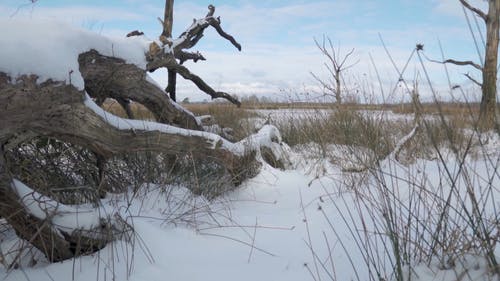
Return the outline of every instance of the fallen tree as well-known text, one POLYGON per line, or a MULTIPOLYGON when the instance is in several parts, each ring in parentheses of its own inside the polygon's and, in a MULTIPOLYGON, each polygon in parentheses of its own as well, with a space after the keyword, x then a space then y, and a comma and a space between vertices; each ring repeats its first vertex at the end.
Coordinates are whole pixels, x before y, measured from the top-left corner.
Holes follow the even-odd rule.
MULTIPOLYGON (((92 224, 68 227, 56 222, 61 209, 68 210, 72 209, 34 187, 28 186, 13 175, 10 167, 19 164, 6 161, 6 153, 35 138, 50 138, 84 148, 96 155, 96 165, 100 172, 104 162, 110 158, 134 152, 149 151, 175 156, 190 154, 207 159, 223 167, 230 176, 232 184, 236 186, 257 173, 263 160, 276 167, 284 167, 280 135, 275 127, 267 125, 258 132, 239 142, 233 143, 216 134, 205 132, 201 121, 190 112, 182 108, 149 78, 147 73, 166 67, 170 73, 168 90, 175 93, 175 74, 192 81, 198 88, 214 98, 224 98, 237 105, 239 101, 227 93, 216 91, 182 64, 187 60, 197 61, 203 58, 202 54, 185 52, 200 40, 205 29, 210 26, 239 49, 240 45, 220 27, 220 19, 213 16, 215 8, 209 5, 209 12, 206 17, 196 21, 178 38, 173 40, 168 31, 161 34, 159 42, 150 42, 142 38, 121 42, 103 42, 105 38, 74 30, 65 35, 74 37, 58 43, 59 53, 68 55, 71 61, 44 61, 52 50, 40 50, 42 54, 27 54, 34 62, 32 71, 4 60, 5 65, 0 67, 0 216, 10 224, 20 238, 26 240, 41 251, 50 262, 59 261, 98 250, 114 239, 123 229, 116 229, 116 223, 109 219, 97 218, 92 224), (124 119, 105 111, 99 105, 107 98, 116 99, 127 111, 129 118, 134 115, 128 106, 130 101, 142 104, 154 114, 156 121, 124 119), (44 69, 48 63, 57 64, 48 70, 44 69), (85 41, 97 41, 81 48, 85 41), (78 50, 71 50, 74 41, 78 50), (66 77, 62 69, 69 69, 66 77), (28 205, 26 198, 33 198, 28 205)), ((15 61, 17 56, 21 56, 15 48, 6 48, 0 56, 15 61)), ((165 31, 171 21, 171 16, 163 21, 165 31)), ((31 23, 25 31, 30 32, 29 28, 35 28, 36 23, 31 23)), ((49 41, 55 39, 48 36, 41 39, 49 41)), ((99 189, 102 184, 98 182, 93 188, 99 189)), ((174 1, 167 1, 167 11, 170 6, 174 1)), ((50 26, 42 29, 50 30, 50 26)))

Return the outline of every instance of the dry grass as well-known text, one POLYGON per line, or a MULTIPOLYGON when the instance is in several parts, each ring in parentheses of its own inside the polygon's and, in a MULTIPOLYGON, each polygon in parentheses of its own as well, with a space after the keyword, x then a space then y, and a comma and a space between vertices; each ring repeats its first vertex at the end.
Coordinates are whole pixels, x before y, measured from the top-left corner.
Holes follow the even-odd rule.
POLYGON ((393 145, 391 138, 393 134, 393 128, 388 126, 377 117, 367 117, 357 111, 341 109, 332 109, 332 112, 328 114, 314 112, 296 117, 291 116, 287 122, 282 122, 278 126, 285 142, 292 146, 302 144, 315 143, 321 146, 324 150, 323 154, 327 155, 328 145, 333 144, 359 146, 369 148, 383 155, 389 151, 393 145))
MULTIPOLYGON (((421 105, 421 114, 431 116, 443 116, 448 120, 453 123, 453 125, 459 128, 469 128, 474 126, 476 120, 479 115, 479 104, 475 103, 425 103, 421 105)), ((408 104, 404 103, 406 104, 391 105, 391 112, 398 114, 414 114, 414 108, 412 104, 408 104)))
POLYGON ((233 136, 236 140, 240 140, 252 133, 254 128, 248 122, 244 122, 250 118, 258 117, 258 114, 244 107, 239 108, 232 104, 226 103, 209 103, 207 104, 183 104, 184 107, 192 112, 197 116, 208 115, 212 116, 216 124, 223 128, 229 128, 233 129, 233 136))
MULTIPOLYGON (((131 105, 131 109, 134 114, 135 119, 148 120, 155 120, 155 118, 152 112, 150 112, 147 108, 142 105, 138 103, 132 102, 131 105)), ((106 99, 102 107, 107 111, 113 113, 113 114, 123 118, 127 118, 126 112, 125 111, 116 100, 112 99, 106 99)))
MULTIPOLYGON (((324 157, 327 153, 329 144, 335 144, 359 146, 373 150, 378 157, 384 157, 393 147, 398 138, 410 131, 413 126, 412 122, 390 121, 380 116, 369 117, 360 113, 360 111, 390 111, 397 114, 413 114, 414 110, 412 104, 344 104, 340 107, 333 103, 309 103, 301 102, 279 103, 245 103, 239 108, 229 103, 197 103, 181 104, 197 116, 206 115, 211 115, 217 124, 223 128, 232 128, 235 139, 240 140, 252 133, 254 129, 251 122, 246 121, 250 118, 259 117, 255 110, 270 109, 302 109, 311 110, 311 114, 291 116, 284 122, 277 124, 285 142, 291 145, 305 144, 313 142, 324 148, 324 157), (319 114, 319 110, 332 110, 331 114, 319 114)), ((424 116, 434 116, 435 120, 427 121, 418 136, 408 144, 406 155, 411 158, 420 157, 428 158, 433 157, 428 149, 434 145, 441 146, 449 146, 453 144, 454 149, 460 149, 465 142, 462 132, 455 129, 473 128, 479 111, 479 104, 453 103, 423 103, 420 110, 424 116)), ((137 103, 132 103, 131 107, 138 119, 154 120, 153 114, 143 106, 137 103)), ((107 99, 103 107, 114 114, 125 117, 125 112, 116 101, 107 99)))

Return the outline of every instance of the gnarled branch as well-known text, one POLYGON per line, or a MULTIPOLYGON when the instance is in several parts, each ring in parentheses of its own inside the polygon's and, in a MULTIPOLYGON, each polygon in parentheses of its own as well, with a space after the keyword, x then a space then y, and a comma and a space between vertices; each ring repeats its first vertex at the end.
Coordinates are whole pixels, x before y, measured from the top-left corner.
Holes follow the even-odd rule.
POLYGON ((230 41, 240 52, 242 48, 240 44, 236 41, 234 37, 224 31, 220 25, 220 17, 219 17, 216 19, 212 17, 208 17, 210 18, 207 18, 208 23, 217 31, 219 35, 229 41, 230 41))
POLYGON ((209 11, 205 17, 198 20, 194 20, 192 25, 175 40, 171 39, 171 28, 173 0, 166 0, 165 17, 161 22, 163 26, 163 31, 160 40, 164 46, 160 47, 156 43, 152 43, 149 54, 147 54, 148 62, 147 70, 152 72, 161 67, 167 67, 169 74, 168 85, 166 90, 175 101, 176 73, 180 74, 184 78, 190 80, 201 90, 208 94, 213 98, 224 98, 239 106, 240 102, 235 98, 228 94, 223 92, 218 92, 214 90, 198 76, 192 73, 186 68, 181 65, 186 61, 191 59, 195 62, 206 59, 198 52, 194 53, 189 53, 183 50, 189 49, 195 46, 203 36, 203 32, 207 27, 212 26, 217 31, 219 35, 232 43, 237 49, 241 51, 241 45, 230 35, 224 31, 220 25, 220 18, 214 18, 215 8, 212 4, 208 6, 209 11), (178 64, 176 60, 180 60, 178 64))
POLYGON ((123 99, 129 99, 141 103, 153 113, 158 121, 164 123, 177 125, 184 128, 202 130, 202 126, 197 121, 195 117, 189 112, 176 105, 154 82, 147 77, 147 73, 143 70, 132 64, 127 64, 124 60, 112 57, 104 56, 94 50, 86 52, 79 55, 80 70, 85 82, 85 89, 89 95, 95 98, 104 97, 110 97, 118 100, 123 99))
POLYGON ((161 58, 156 56, 156 59, 148 63, 147 68, 150 72, 161 67, 166 67, 166 68, 179 74, 184 78, 193 82, 198 88, 212 97, 212 99, 219 98, 223 98, 239 106, 241 105, 240 101, 227 93, 219 91, 216 91, 212 88, 198 76, 189 71, 186 67, 178 63, 171 54, 164 54, 161 58))

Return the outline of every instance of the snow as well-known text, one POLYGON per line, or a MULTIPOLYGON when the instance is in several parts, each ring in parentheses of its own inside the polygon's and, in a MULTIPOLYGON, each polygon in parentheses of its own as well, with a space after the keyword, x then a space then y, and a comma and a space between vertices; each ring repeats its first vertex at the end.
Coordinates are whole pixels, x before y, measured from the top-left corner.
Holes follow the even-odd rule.
MULTIPOLYGON (((321 189, 308 188, 307 184, 310 179, 295 171, 277 171, 267 165, 259 176, 246 183, 242 188, 215 202, 207 202, 200 199, 188 199, 187 191, 182 189, 176 191, 174 196, 187 202, 188 206, 170 205, 166 203, 167 195, 157 190, 151 190, 147 195, 135 197, 126 213, 143 245, 132 246, 119 241, 107 247, 97 255, 78 258, 76 269, 72 268, 74 263, 70 261, 49 265, 44 264, 31 268, 25 268, 21 271, 13 271, 7 274, 0 273, 1 280, 19 280, 23 275, 38 280, 65 280, 75 271, 75 280, 89 280, 89 276, 103 280, 163 280, 167 277, 173 280, 263 280, 309 280, 309 275, 303 264, 311 253, 303 240, 304 234, 304 216, 301 212, 300 195, 302 191, 304 202, 310 203, 322 193, 321 189), (176 210, 177 214, 169 214, 175 216, 185 212, 187 217, 196 227, 179 224, 165 223, 163 212, 176 210), (126 251, 134 247, 133 272, 127 272, 127 260, 126 251), (114 261, 114 273, 107 265, 114 261), (97 272, 96 263, 102 263, 102 269, 97 272), (192 205, 197 214, 185 209, 192 205), (199 210, 212 213, 207 215, 199 210)), ((307 211, 315 212, 317 206, 311 203, 307 211)), ((108 208, 115 202, 117 198, 108 201, 108 208)), ((115 209, 125 209, 115 205, 115 209)))
MULTIPOLYGON (((138 194, 127 193, 110 197, 103 201, 104 213, 117 213, 133 226, 136 234, 135 243, 118 241, 111 244, 97 254, 82 257, 56 264, 48 264, 42 260, 34 266, 8 272, 0 270, 0 280, 67 280, 72 276, 77 280, 163 280, 167 279, 200 281, 211 280, 282 280, 293 281, 314 280, 311 274, 321 276, 321 280, 330 280, 330 274, 320 266, 316 272, 313 254, 328 262, 330 254, 325 241, 329 243, 335 264, 335 280, 356 280, 356 274, 360 276, 360 280, 368 280, 368 274, 363 257, 343 220, 342 214, 347 214, 359 205, 354 194, 339 185, 339 179, 345 175, 336 164, 325 166, 325 173, 318 175, 308 173, 312 164, 307 162, 304 155, 290 152, 295 169, 283 171, 265 165, 258 176, 245 182, 241 187, 223 197, 213 201, 191 195, 183 186, 168 186, 144 185, 138 194), (325 214, 337 233, 333 233, 325 214), (348 257, 354 260, 354 269, 348 257), (348 249, 347 254, 342 247, 348 249)), ((428 264, 418 264, 403 269, 406 275, 411 275, 411 280, 461 280, 489 280, 494 277, 486 273, 486 261, 482 257, 468 255, 453 268, 443 268, 439 262, 428 264)), ((400 165, 383 168, 400 176, 391 188, 397 188, 401 202, 407 202, 411 188, 405 178, 415 176, 411 170, 418 169, 429 190, 443 190, 442 180, 439 176, 439 162, 420 160, 409 168, 400 165)), ((480 173, 487 173, 489 162, 478 161, 473 163, 480 173)), ((370 210, 365 208, 363 212, 365 227, 372 227, 369 214, 370 210)), ((15 182, 20 194, 30 194, 31 190, 15 182)), ((11 247, 16 240, 7 240, 0 244, 0 249, 11 247)), ((360 218, 354 217, 353 226, 360 225, 360 218)), ((269 135, 274 130, 270 127, 262 131, 269 135)), ((493 184, 498 186, 500 181, 498 177, 493 184)), ((450 158, 450 166, 455 162, 450 158)))
POLYGON ((79 206, 70 206, 59 203, 52 199, 37 192, 30 188, 20 181, 14 178, 12 186, 22 200, 22 204, 28 209, 29 213, 42 220, 51 217, 53 224, 58 228, 67 232, 71 233, 71 231, 78 229, 84 229, 89 230, 98 226, 99 226, 101 217, 103 217, 99 209, 91 208, 86 208, 79 206))
POLYGON ((2 18, 0 22, 3 31, 0 40, 0 71, 9 74, 14 80, 22 74, 36 74, 39 78, 38 83, 44 82, 49 79, 70 83, 79 89, 84 89, 84 82, 78 68, 78 54, 94 49, 104 55, 119 57, 142 68, 146 66, 145 54, 148 49, 150 41, 146 40, 144 36, 136 36, 128 38, 113 38, 102 36, 96 33, 73 27, 65 23, 45 20, 2 18))
POLYGON ((186 31, 182 33, 180 37, 173 40, 172 46, 170 48, 171 50, 175 49, 178 45, 183 43, 184 42, 185 42, 188 37, 189 32, 190 32, 194 29, 207 23, 207 22, 206 18, 201 18, 203 19, 194 20, 192 24, 186 31))
POLYGON ((279 147, 282 142, 282 139, 279 130, 275 126, 271 125, 264 125, 257 133, 249 136, 238 143, 243 147, 250 150, 258 151, 262 147, 266 147, 271 149, 277 155, 281 154, 279 150, 279 147))

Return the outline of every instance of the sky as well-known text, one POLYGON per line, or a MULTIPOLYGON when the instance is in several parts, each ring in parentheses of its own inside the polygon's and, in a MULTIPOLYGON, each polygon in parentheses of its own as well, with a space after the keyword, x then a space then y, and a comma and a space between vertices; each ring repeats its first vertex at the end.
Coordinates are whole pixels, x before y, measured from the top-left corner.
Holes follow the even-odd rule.
MULTIPOLYGON (((206 29, 204 38, 192 49, 202 53, 208 60, 196 63, 190 62, 185 64, 214 88, 242 97, 254 95, 278 100, 289 99, 312 100, 322 96, 323 91, 310 73, 315 74, 325 81, 329 79, 328 72, 325 66, 326 59, 315 45, 315 40, 322 42, 323 38, 330 38, 340 56, 354 48, 354 52, 348 62, 356 65, 342 73, 347 94, 361 101, 394 101, 409 100, 408 92, 392 62, 401 70, 410 61, 402 76, 410 87, 417 80, 423 101, 433 97, 425 72, 429 75, 435 93, 441 99, 462 98, 462 93, 450 92, 444 65, 431 62, 423 57, 423 67, 416 54, 409 58, 417 43, 424 44, 424 53, 429 59, 442 60, 439 41, 446 58, 479 61, 479 56, 465 18, 463 10, 458 0, 320 0, 316 1, 298 0, 176 0, 174 8, 174 20, 173 35, 178 36, 192 23, 193 18, 201 18, 206 14, 208 4, 213 4, 225 31, 233 35, 242 46, 241 53, 212 29, 206 29), (384 50, 383 41, 390 55, 384 50)), ((0 17, 21 18, 42 18, 53 19, 109 36, 123 36, 133 30, 140 29, 148 38, 155 39, 161 32, 161 27, 157 18, 163 16, 164 0, 38 0, 34 5, 28 0, 1 0, 0 5, 0 17)), ((448 69, 452 85, 459 85, 467 91, 467 99, 477 98, 477 93, 470 93, 473 84, 462 74, 467 73, 474 77, 480 77, 480 73, 470 67, 458 67, 449 65, 448 69)), ((210 98, 188 81, 178 80, 178 100, 188 98, 192 101, 199 101, 210 98)), ((162 85, 166 85, 166 71, 157 71, 151 75, 162 85)), ((481 22, 469 14, 470 22, 475 31, 484 29, 481 22)), ((484 0, 470 0, 472 4, 485 10, 487 5, 484 0)), ((476 31, 481 50, 481 39, 476 31)))

